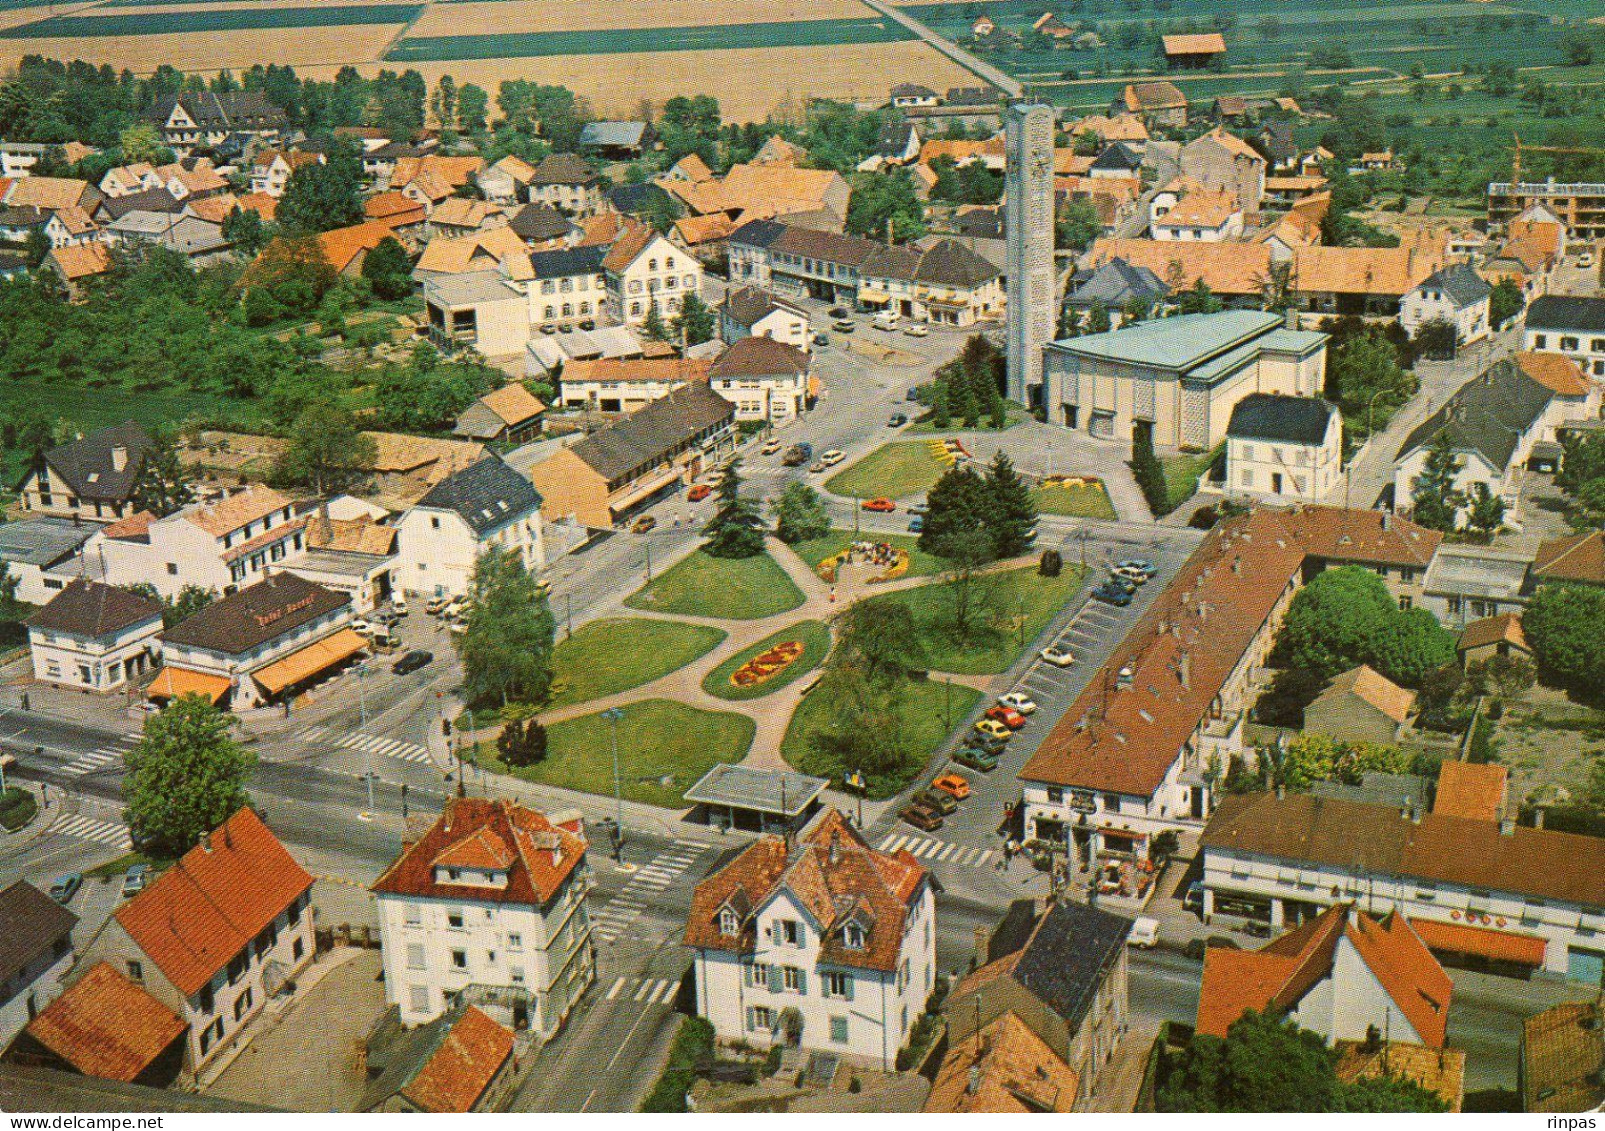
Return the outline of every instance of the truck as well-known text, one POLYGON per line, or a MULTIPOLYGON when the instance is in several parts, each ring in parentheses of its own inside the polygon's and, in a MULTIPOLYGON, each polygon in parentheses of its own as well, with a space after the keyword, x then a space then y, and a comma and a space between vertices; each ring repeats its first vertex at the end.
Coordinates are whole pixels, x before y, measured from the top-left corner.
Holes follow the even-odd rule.
POLYGON ((783 458, 783 465, 788 466, 798 466, 806 463, 812 458, 813 450, 811 444, 804 442, 798 442, 788 448, 783 458))

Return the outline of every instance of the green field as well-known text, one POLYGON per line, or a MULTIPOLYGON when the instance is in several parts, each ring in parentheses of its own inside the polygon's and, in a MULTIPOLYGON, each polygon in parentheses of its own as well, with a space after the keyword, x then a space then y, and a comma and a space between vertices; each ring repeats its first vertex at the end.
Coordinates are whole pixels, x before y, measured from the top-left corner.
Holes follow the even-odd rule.
POLYGON ((722 642, 727 634, 716 628, 643 618, 615 618, 588 623, 557 644, 554 653, 554 693, 550 707, 580 703, 637 687, 667 675, 705 655, 722 642))
POLYGON ((1032 490, 1032 498, 1039 513, 1053 515, 1114 520, 1117 516, 1103 484, 1064 484, 1032 490))
POLYGON ((422 4, 382 4, 369 6, 337 5, 319 7, 186 11, 100 15, 81 15, 53 17, 0 32, 0 38, 21 39, 46 38, 96 38, 121 36, 227 32, 382 24, 407 24, 422 11, 422 4))
POLYGON ((853 463, 826 481, 825 489, 835 494, 860 499, 867 499, 884 496, 894 499, 928 491, 949 467, 933 455, 928 441, 905 441, 886 444, 853 463))
POLYGON ((528 57, 593 55, 777 47, 811 47, 900 42, 914 39, 913 34, 899 24, 877 18, 862 18, 721 25, 550 32, 526 32, 405 38, 384 56, 388 62, 413 62, 528 57))
POLYGON ((770 617, 793 609, 804 603, 804 596, 781 567, 766 553, 743 559, 715 558, 698 550, 628 598, 625 604, 632 609, 678 615, 743 620, 770 617))
POLYGON ((730 657, 706 676, 702 684, 703 690, 716 697, 731 700, 747 700, 767 696, 787 686, 816 668, 822 663, 832 644, 829 629, 823 622, 810 620, 799 622, 773 634, 730 657), (731 676, 745 663, 773 647, 793 640, 804 645, 803 654, 769 679, 758 684, 741 687, 731 683, 731 676))

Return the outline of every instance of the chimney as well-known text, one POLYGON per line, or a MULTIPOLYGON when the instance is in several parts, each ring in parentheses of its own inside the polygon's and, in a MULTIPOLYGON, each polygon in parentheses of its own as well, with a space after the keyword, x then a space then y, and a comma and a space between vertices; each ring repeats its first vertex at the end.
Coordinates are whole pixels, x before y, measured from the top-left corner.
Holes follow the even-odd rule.
POLYGON ((128 458, 128 452, 125 445, 117 445, 111 449, 111 462, 113 470, 120 473, 126 469, 128 458))
POLYGON ((972 1064, 969 1069, 966 1092, 972 1095, 978 1091, 981 1079, 981 1068, 978 1062, 972 1064))
POLYGON ((1182 689, 1190 689, 1190 655, 1185 649, 1178 653, 1177 664, 1177 677, 1182 689))
POLYGON ((201 847, 204 852, 211 853, 213 849, 211 839, 211 834, 208 832, 201 837, 201 847))
POLYGON ((1290 331, 1296 331, 1300 329, 1299 320, 1299 314, 1296 307, 1290 305, 1284 312, 1284 328, 1290 331))
POLYGON ((833 833, 830 841, 828 859, 832 868, 840 864, 840 836, 839 831, 833 833))
POLYGON ((1389 531, 1391 527, 1391 511, 1384 509, 1380 511, 1380 527, 1383 532, 1389 531))
POLYGON ((1278 783, 1275 788, 1275 796, 1278 801, 1285 800, 1286 794, 1285 784, 1281 783, 1278 783))

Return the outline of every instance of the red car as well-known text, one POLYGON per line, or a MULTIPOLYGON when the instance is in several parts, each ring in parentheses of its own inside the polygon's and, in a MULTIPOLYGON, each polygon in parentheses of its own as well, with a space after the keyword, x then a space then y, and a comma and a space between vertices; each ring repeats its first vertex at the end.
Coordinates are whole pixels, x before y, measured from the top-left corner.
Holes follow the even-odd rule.
POLYGON ((986 711, 985 717, 1001 723, 1011 730, 1017 730, 1025 726, 1027 721, 1024 715, 1011 708, 1000 705, 995 705, 986 711))
POLYGON ((865 511, 884 513, 894 512, 896 508, 894 501, 883 496, 865 501, 862 505, 865 511))
POLYGON ((709 497, 712 492, 712 488, 706 484, 696 484, 690 488, 687 496, 689 501, 693 503, 699 502, 709 497))

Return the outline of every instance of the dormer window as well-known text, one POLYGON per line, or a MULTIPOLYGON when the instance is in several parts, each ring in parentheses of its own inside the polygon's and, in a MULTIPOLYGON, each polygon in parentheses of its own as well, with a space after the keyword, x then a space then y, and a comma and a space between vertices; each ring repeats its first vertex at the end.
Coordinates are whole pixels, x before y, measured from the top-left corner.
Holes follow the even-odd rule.
POLYGON ((719 917, 719 931, 722 936, 733 937, 738 934, 740 926, 739 918, 733 909, 726 907, 721 910, 719 917))
POLYGON ((857 950, 863 950, 865 943, 865 933, 862 925, 856 922, 850 922, 843 928, 843 943, 848 949, 857 950))

